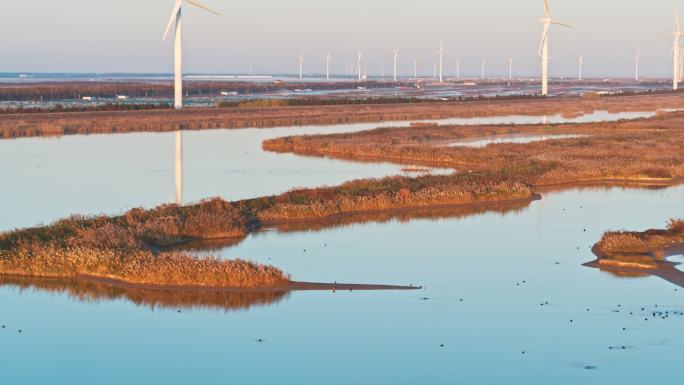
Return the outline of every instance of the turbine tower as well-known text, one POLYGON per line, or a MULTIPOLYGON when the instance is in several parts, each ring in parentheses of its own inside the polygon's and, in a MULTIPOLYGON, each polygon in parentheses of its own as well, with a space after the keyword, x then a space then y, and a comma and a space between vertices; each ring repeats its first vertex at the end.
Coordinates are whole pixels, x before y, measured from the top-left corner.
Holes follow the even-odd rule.
POLYGON ((198 7, 215 14, 219 16, 219 13, 211 9, 197 0, 176 0, 171 16, 163 37, 163 41, 165 41, 175 21, 174 63, 174 82, 175 86, 174 93, 174 105, 177 110, 183 108, 182 59, 182 5, 184 1, 194 6, 198 7))
POLYGON ((569 25, 564 24, 552 19, 549 8, 548 0, 544 0, 545 17, 539 19, 543 24, 543 29, 538 54, 541 58, 542 62, 542 96, 548 96, 549 49, 549 31, 552 24, 568 27, 573 27, 569 25))
POLYGON ((325 56, 326 68, 326 80, 330 80, 330 63, 332 59, 330 52, 328 51, 325 56))
POLYGON ((481 66, 481 80, 485 80, 486 61, 486 59, 482 59, 481 66))
POLYGON ((439 55, 439 83, 443 83, 443 61, 444 55, 448 52, 444 49, 443 45, 443 41, 440 41, 440 46, 439 50, 435 53, 435 55, 439 55))
POLYGON ((305 60, 304 58, 303 53, 301 53, 298 58, 299 66, 299 79, 302 80, 303 78, 303 67, 305 60))
POLYGON ((390 51, 393 55, 393 78, 394 82, 397 82, 397 64, 399 51, 400 50, 396 49, 392 51, 390 51))
POLYGON ((363 72, 362 66, 363 52, 359 49, 357 49, 357 70, 358 80, 361 81, 363 72))
POLYGON ((460 59, 456 59, 456 79, 460 79, 460 59))
POLYGON ((509 58, 508 60, 509 68, 509 80, 512 80, 513 76, 512 77, 513 69, 513 63, 514 59, 513 58, 509 58))
POLYGON ((635 58, 635 81, 639 82, 639 73, 640 55, 640 46, 638 46, 637 52, 635 58))
POLYGON ((672 32, 673 40, 673 45, 670 53, 673 58, 673 90, 677 90, 679 81, 680 73, 680 63, 681 58, 680 53, 681 50, 680 45, 680 39, 682 35, 680 26, 680 22, 679 15, 675 15, 676 27, 676 31, 672 32))
POLYGON ((417 60, 414 60, 414 79, 417 80, 418 78, 418 64, 417 60))
POLYGON ((578 63, 579 67, 578 78, 579 81, 583 81, 583 62, 584 56, 583 54, 579 56, 578 63))

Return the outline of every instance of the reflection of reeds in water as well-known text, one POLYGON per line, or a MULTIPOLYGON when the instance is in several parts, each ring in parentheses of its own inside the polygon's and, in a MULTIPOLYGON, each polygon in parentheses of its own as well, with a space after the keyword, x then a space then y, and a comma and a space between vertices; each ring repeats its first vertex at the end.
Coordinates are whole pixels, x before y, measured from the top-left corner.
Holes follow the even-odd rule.
POLYGON ((153 308, 192 309, 219 309, 230 311, 248 309, 255 306, 266 306, 282 300, 288 296, 290 292, 282 291, 251 291, 165 290, 130 288, 113 286, 100 283, 77 280, 71 280, 49 279, 0 276, 0 286, 14 287, 24 290, 30 289, 52 293, 65 294, 76 300, 88 303, 125 299, 137 305, 153 308))
POLYGON ((460 219, 472 216, 493 213, 505 214, 522 211, 529 206, 530 200, 519 200, 521 201, 496 202, 468 205, 461 205, 423 208, 391 210, 343 215, 318 220, 298 221, 286 222, 276 224, 272 227, 281 232, 319 231, 366 223, 386 223, 392 221, 407 222, 418 219, 432 220, 447 219, 460 219))

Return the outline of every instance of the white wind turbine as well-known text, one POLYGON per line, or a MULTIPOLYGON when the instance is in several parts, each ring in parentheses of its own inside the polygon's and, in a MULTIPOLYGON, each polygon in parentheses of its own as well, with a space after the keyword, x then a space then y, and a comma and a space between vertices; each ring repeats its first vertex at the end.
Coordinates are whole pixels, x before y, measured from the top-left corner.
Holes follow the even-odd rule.
POLYGON ((460 79, 460 59, 456 59, 456 79, 460 79))
POLYGON ((163 37, 163 41, 165 41, 175 21, 174 63, 174 81, 175 85, 174 100, 175 109, 181 109, 183 105, 182 62, 182 7, 183 1, 212 13, 219 15, 219 13, 211 9, 197 0, 176 0, 171 16, 163 37))
POLYGON ((670 53, 673 58, 673 90, 677 90, 679 81, 680 73, 680 63, 681 58, 680 53, 681 50, 680 45, 680 39, 682 35, 680 26, 680 22, 679 15, 675 15, 676 27, 676 31, 672 32, 673 40, 673 45, 670 53))
POLYGON ((548 96, 549 50, 549 31, 552 24, 568 27, 572 27, 572 26, 558 22, 551 17, 548 4, 548 0, 544 0, 545 17, 539 19, 543 24, 543 28, 540 45, 538 53, 542 60, 542 96, 548 96))
POLYGON ((481 80, 485 80, 486 70, 486 59, 482 59, 481 66, 481 80))
POLYGON ((328 51, 325 56, 326 70, 326 80, 330 80, 330 63, 332 59, 332 57, 329 51, 328 51))
POLYGON ((418 64, 417 60, 414 60, 414 79, 417 80, 418 78, 418 64))
POLYGON ((301 53, 298 58, 299 66, 299 79, 302 80, 303 78, 303 66, 305 62, 304 56, 303 53, 301 53))
POLYGON ((434 54, 439 56, 439 83, 443 83, 443 63, 444 55, 448 52, 444 49, 443 45, 443 41, 440 41, 440 47, 438 51, 434 54))
POLYGON ((396 82, 397 82, 397 66, 399 50, 398 49, 394 49, 396 50, 390 51, 393 55, 393 81, 396 82))
POLYGON ((512 77, 513 71, 513 64, 514 60, 513 58, 509 58, 508 60, 509 68, 509 80, 512 80, 513 76, 512 77))
POLYGON ((578 78, 579 81, 583 81, 583 70, 584 56, 583 54, 579 56, 578 63, 579 67, 578 78))

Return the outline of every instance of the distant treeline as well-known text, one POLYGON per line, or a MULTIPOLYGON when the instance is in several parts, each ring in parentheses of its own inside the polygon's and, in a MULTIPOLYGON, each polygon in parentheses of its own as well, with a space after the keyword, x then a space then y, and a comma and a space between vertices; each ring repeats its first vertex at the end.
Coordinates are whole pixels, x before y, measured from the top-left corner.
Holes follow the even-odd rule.
POLYGON ((135 103, 105 103, 107 104, 91 105, 71 105, 65 106, 61 104, 57 104, 49 107, 26 107, 24 106, 0 108, 0 115, 5 114, 38 113, 51 113, 74 112, 86 112, 109 111, 126 111, 149 110, 168 109, 172 107, 169 103, 145 103, 141 104, 135 103))

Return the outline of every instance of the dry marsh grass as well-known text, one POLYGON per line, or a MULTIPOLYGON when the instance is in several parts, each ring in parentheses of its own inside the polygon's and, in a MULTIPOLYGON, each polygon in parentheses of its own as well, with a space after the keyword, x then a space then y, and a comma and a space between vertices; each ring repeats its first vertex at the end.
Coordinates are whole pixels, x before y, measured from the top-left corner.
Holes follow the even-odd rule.
POLYGON ((289 277, 276 268, 239 260, 229 261, 212 258, 198 258, 179 252, 160 252, 157 248, 179 243, 188 239, 242 236, 247 231, 242 217, 229 205, 217 200, 209 200, 191 207, 181 207, 166 205, 153 210, 136 209, 118 217, 72 217, 45 227, 21 230, 0 234, 0 272, 6 275, 67 278, 74 279, 81 277, 106 279, 124 283, 141 285, 251 288, 258 287, 278 287, 289 281, 289 277))
POLYGON ((684 243, 684 220, 673 219, 668 222, 667 228, 663 230, 648 230, 644 232, 611 231, 604 234, 601 239, 594 247, 594 251, 600 258, 600 263, 645 268, 658 268, 658 262, 663 261, 668 254, 669 250, 684 243))
POLYGON ((451 126, 441 126, 401 128, 386 128, 347 134, 298 136, 266 140, 263 145, 266 150, 299 154, 361 160, 374 159, 404 164, 445 167, 489 174, 526 184, 540 186, 602 180, 669 180, 684 176, 684 154, 680 149, 684 147, 684 112, 662 114, 656 118, 604 123, 547 125, 451 126), (527 143, 501 143, 480 148, 436 145, 450 142, 504 134, 528 135, 581 134, 583 137, 547 140, 527 143))

